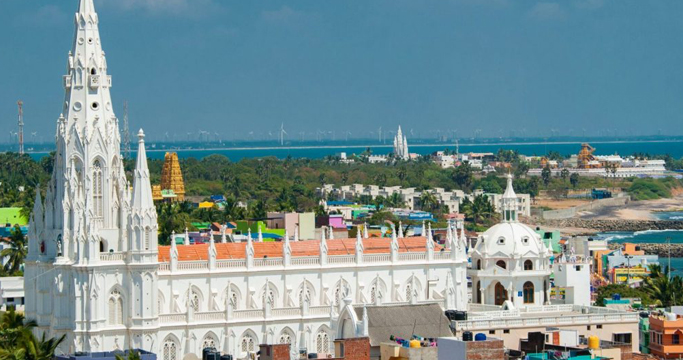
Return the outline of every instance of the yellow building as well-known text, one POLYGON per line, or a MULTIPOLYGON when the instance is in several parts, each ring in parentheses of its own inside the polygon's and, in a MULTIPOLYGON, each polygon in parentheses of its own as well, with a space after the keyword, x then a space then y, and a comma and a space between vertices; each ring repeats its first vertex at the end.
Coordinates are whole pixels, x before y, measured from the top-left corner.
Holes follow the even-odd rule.
POLYGON ((170 190, 170 192, 176 196, 172 200, 179 201, 184 201, 185 190, 183 178, 178 159, 177 153, 166 152, 165 157, 165 161, 162 169, 161 184, 158 195, 161 195, 161 191, 166 190, 170 190))

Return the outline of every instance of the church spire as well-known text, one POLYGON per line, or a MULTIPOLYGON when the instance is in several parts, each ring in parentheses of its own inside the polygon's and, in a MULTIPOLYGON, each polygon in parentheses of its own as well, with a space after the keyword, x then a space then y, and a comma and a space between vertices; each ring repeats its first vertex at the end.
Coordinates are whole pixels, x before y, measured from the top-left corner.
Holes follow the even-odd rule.
POLYGON ((140 129, 138 134, 139 144, 136 166, 134 173, 133 195, 132 200, 132 207, 139 210, 143 210, 151 208, 155 209, 153 202, 146 154, 144 140, 145 135, 142 129, 140 129))
POLYGON ((93 0, 80 0, 78 11, 79 14, 86 14, 84 15, 90 14, 94 14, 95 10, 93 0))

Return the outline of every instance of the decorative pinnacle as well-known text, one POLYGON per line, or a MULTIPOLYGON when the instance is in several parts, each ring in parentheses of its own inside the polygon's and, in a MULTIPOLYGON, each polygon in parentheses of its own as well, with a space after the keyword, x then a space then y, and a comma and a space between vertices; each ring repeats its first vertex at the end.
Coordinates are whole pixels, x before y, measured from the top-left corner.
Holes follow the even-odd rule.
POLYGON ((139 142, 143 142, 144 140, 145 135, 143 129, 140 129, 138 133, 139 142))

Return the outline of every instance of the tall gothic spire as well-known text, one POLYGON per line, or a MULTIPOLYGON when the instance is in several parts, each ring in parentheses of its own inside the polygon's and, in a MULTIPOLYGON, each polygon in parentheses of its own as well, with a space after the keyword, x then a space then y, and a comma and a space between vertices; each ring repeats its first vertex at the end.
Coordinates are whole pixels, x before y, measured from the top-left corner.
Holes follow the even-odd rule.
POLYGON ((93 0, 80 0, 80 2, 78 12, 80 14, 88 14, 95 13, 94 4, 93 5, 93 0))
POLYGON ((142 210, 152 208, 154 208, 153 200, 146 154, 144 140, 145 135, 142 129, 140 129, 138 134, 139 144, 136 166, 134 173, 134 178, 132 202, 132 208, 142 210))

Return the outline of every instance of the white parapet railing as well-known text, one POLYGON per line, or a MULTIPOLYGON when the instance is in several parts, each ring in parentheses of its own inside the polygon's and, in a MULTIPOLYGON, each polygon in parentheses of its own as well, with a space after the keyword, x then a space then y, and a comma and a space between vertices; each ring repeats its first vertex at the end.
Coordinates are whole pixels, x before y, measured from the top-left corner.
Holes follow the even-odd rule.
POLYGON ((200 270, 204 271, 209 269, 208 262, 206 261, 181 261, 183 262, 178 262, 177 266, 178 270, 200 270))
POLYGON ((422 252, 409 252, 405 253, 399 253, 398 258, 399 261, 425 261, 426 259, 426 253, 422 252))
POLYGON ((246 261, 243 259, 230 259, 228 260, 220 260, 216 261, 216 268, 221 269, 242 268, 246 267, 246 261))
MULTIPOLYGON (((305 256, 301 257, 292 257, 287 265, 282 257, 262 258, 254 258, 252 264, 254 268, 262 268, 266 269, 290 267, 321 267, 321 258, 318 256, 305 256)), ((177 266, 172 267, 170 261, 165 262, 161 262, 159 270, 163 272, 177 271, 192 272, 200 272, 214 270, 209 268, 209 260, 199 260, 197 261, 176 261, 177 266)), ((239 270, 244 270, 248 263, 247 259, 222 259, 215 262, 215 269, 220 271, 239 270)), ((392 255, 389 253, 371 253, 367 254, 363 254, 362 262, 365 264, 387 264, 392 262, 392 255)), ((357 260, 355 254, 348 254, 346 255, 333 255, 327 256, 327 264, 336 266, 351 265, 355 265, 357 260)), ((398 262, 414 263, 415 262, 428 262, 427 252, 405 252, 398 254, 398 262)), ((112 261, 125 260, 126 253, 104 253, 99 256, 102 261, 112 261)), ((433 261, 444 262, 448 262, 452 261, 450 251, 434 252, 433 261)))
POLYGON ((126 257, 126 253, 124 252, 108 252, 106 253, 102 252, 104 253, 100 253, 100 261, 104 262, 123 261, 124 261, 126 257))
POLYGON ((187 320, 187 315, 183 313, 175 313, 171 314, 160 314, 159 317, 159 322, 168 324, 173 323, 185 323, 187 320))
POLYGON ((639 322, 638 314, 614 310, 605 311, 601 308, 571 305, 550 305, 546 306, 534 306, 524 309, 475 312, 468 313, 468 319, 463 321, 452 321, 453 327, 458 331, 465 330, 502 329, 530 327, 541 327, 571 325, 585 325, 611 323, 620 323, 639 322))

